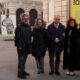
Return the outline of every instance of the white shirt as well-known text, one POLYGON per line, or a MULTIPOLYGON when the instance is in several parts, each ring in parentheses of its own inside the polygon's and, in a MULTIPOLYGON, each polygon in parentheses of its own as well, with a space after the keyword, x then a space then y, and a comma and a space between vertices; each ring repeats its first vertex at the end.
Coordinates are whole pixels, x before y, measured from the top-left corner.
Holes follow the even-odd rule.
POLYGON ((55 28, 57 29, 59 26, 59 22, 58 24, 54 23, 55 28))

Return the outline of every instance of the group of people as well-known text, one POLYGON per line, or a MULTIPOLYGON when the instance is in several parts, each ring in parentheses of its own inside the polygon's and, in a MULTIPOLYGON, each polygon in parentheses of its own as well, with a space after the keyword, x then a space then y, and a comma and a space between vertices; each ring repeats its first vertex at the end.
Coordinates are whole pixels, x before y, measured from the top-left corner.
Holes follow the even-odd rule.
POLYGON ((34 27, 34 28, 31 32, 31 28, 28 23, 28 19, 29 17, 25 13, 21 15, 21 22, 18 26, 15 31, 15 46, 17 47, 18 57, 18 77, 23 79, 27 79, 25 78, 30 75, 30 74, 25 71, 25 66, 26 60, 28 56, 28 54, 30 54, 31 53, 34 57, 36 61, 38 72, 36 73, 41 74, 45 73, 44 72, 44 59, 46 52, 47 49, 49 51, 50 65, 50 69, 51 69, 49 73, 49 75, 53 75, 55 73, 56 75, 60 75, 59 69, 60 61, 61 52, 64 51, 63 54, 64 52, 63 59, 63 69, 67 69, 68 70, 67 75, 74 76, 73 71, 78 70, 80 70, 80 61, 79 63, 80 57, 79 59, 80 55, 80 30, 76 28, 78 27, 76 26, 78 26, 75 19, 71 18, 68 20, 66 28, 65 27, 61 22, 60 24, 60 16, 58 15, 54 17, 54 21, 49 25, 47 29, 44 27, 46 27, 46 23, 41 19, 40 18, 36 20, 34 27))

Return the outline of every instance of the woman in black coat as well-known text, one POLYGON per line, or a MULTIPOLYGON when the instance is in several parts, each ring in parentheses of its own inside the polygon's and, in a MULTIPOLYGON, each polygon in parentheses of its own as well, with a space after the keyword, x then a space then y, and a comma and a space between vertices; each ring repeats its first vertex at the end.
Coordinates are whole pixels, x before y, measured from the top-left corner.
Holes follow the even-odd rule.
POLYGON ((68 75, 73 76, 73 71, 78 70, 80 70, 80 62, 77 60, 80 60, 79 56, 80 58, 80 56, 77 51, 78 47, 78 43, 77 43, 79 39, 79 35, 78 37, 79 33, 78 34, 79 30, 77 28, 77 24, 75 20, 76 19, 70 18, 67 23, 66 36, 64 43, 64 54, 63 65, 63 69, 68 69, 67 74, 68 75))
POLYGON ((32 55, 35 57, 37 65, 38 70, 38 74, 43 73, 44 73, 44 58, 46 49, 45 38, 45 30, 43 22, 41 19, 37 19, 35 27, 33 30, 33 36, 32 49, 32 55))

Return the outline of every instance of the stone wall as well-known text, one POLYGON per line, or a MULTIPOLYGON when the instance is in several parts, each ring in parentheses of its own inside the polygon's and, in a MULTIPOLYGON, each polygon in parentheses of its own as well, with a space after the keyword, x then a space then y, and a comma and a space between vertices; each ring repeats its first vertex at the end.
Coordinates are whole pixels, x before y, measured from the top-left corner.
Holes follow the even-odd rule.
POLYGON ((16 10, 19 8, 22 8, 25 12, 26 14, 27 12, 28 16, 31 9, 36 9, 38 13, 38 17, 41 17, 42 9, 42 2, 30 1, 20 1, 22 2, 16 1, 12 2, 12 1, 8 3, 7 7, 9 10, 11 15, 12 14, 16 14, 16 10))
POLYGON ((63 24, 66 25, 66 22, 69 16, 69 0, 44 0, 44 2, 43 2, 43 14, 44 14, 44 20, 46 20, 48 23, 51 23, 52 22, 55 15, 60 15, 61 16, 61 21, 63 24), (51 14, 52 11, 53 15, 51 14), (46 16, 47 16, 47 19, 46 19, 46 16), (53 6, 51 7, 51 6, 53 6), (45 15, 47 15, 45 16, 45 15), (53 2, 52 2, 53 1, 53 2), (45 14, 46 13, 46 14, 45 14), (51 19, 50 19, 51 18, 51 19))
POLYGON ((49 22, 49 0, 44 0, 43 3, 43 19, 47 22, 49 22))
MULTIPOLYGON (((28 16, 29 14, 32 9, 36 10, 37 14, 37 18, 42 18, 43 13, 43 9, 42 6, 43 8, 42 0, 7 0, 4 2, 5 10, 5 15, 7 12, 6 13, 7 9, 9 10, 9 14, 12 15, 16 15, 16 12, 20 7, 23 11, 24 9, 24 11, 28 16)), ((1 13, 0 15, 0 23, 1 21, 1 13)), ((1 27, 1 22, 0 25, 1 27)))

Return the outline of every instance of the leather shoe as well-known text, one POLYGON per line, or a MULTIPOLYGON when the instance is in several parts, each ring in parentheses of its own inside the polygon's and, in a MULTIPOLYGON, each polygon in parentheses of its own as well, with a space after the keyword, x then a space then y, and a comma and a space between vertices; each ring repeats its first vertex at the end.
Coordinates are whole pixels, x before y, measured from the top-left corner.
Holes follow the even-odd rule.
POLYGON ((48 75, 53 75, 54 73, 54 71, 52 71, 48 73, 50 74, 48 75))
POLYGON ((57 75, 60 75, 60 72, 59 71, 55 71, 56 76, 57 75))
POLYGON ((29 76, 30 76, 30 74, 26 72, 23 72, 24 75, 29 76))
POLYGON ((37 74, 44 74, 44 71, 39 72, 38 70, 37 74))
POLYGON ((28 78, 24 75, 18 75, 18 78, 24 79, 28 78))

